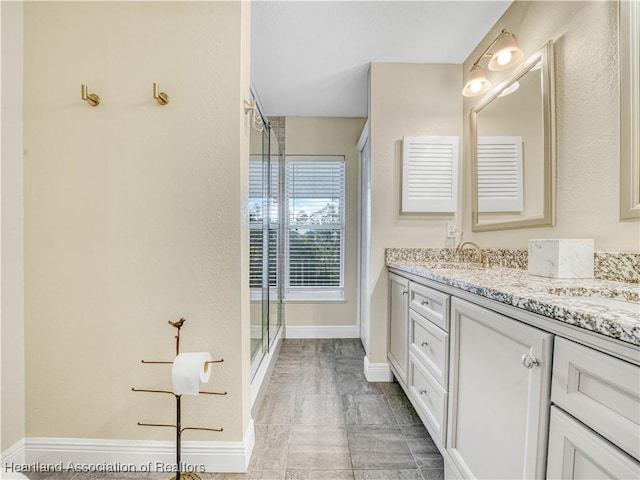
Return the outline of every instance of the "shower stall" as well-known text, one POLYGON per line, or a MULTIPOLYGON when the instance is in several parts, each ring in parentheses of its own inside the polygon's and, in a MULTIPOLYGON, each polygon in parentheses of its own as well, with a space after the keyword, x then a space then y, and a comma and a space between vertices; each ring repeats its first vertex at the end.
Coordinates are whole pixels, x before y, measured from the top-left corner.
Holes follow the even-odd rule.
POLYGON ((282 247, 281 242, 282 236, 279 231, 279 221, 281 205, 280 199, 283 156, 280 151, 275 129, 263 114, 253 90, 252 99, 255 110, 252 114, 252 119, 249 173, 249 200, 248 204, 250 228, 250 248, 249 277, 251 300, 250 314, 251 320, 251 378, 253 379, 262 361, 271 348, 280 328, 283 324, 282 296, 280 290, 282 282, 280 282, 281 271, 279 259, 282 247))

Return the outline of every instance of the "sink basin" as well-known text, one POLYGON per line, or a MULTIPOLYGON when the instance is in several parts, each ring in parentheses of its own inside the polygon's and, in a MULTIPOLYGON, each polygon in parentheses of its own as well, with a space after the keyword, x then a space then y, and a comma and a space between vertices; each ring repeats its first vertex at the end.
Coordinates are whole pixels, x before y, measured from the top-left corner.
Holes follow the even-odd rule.
POLYGON ((561 288, 551 288, 547 289, 548 293, 559 296, 570 297, 578 300, 592 303, 604 307, 621 310, 640 315, 640 293, 636 291, 622 290, 612 290, 608 292, 609 296, 603 296, 601 291, 587 288, 576 287, 576 288, 561 288))
POLYGON ((640 315, 640 304, 621 300, 594 296, 588 297, 575 297, 577 298, 606 307, 627 311, 636 314, 640 315))
POLYGON ((436 262, 432 263, 426 263, 425 266, 431 269, 442 269, 463 270, 476 269, 480 270, 484 268, 482 265, 473 263, 465 262, 436 262))

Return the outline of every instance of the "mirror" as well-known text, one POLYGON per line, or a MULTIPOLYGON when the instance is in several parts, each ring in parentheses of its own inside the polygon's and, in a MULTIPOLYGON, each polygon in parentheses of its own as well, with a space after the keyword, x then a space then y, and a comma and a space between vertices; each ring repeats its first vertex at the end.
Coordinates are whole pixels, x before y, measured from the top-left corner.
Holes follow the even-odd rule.
POLYGON ((640 160, 639 156, 640 140, 640 62, 639 58, 640 52, 640 6, 637 2, 619 1, 619 32, 620 50, 619 54, 620 68, 620 117, 621 135, 620 139, 621 167, 620 190, 621 194, 620 215, 621 220, 640 219, 640 160))
POLYGON ((472 231, 485 231, 544 226, 553 226, 555 222, 555 143, 553 65, 553 45, 550 41, 530 58, 525 63, 513 76, 493 89, 471 112, 472 192, 472 231))

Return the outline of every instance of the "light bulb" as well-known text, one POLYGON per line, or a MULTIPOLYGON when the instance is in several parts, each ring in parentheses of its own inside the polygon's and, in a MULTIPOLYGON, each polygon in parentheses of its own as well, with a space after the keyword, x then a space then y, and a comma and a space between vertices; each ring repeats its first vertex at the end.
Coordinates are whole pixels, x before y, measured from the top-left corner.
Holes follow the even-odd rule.
POLYGON ((480 91, 482 88, 482 82, 480 81, 473 81, 469 87, 469 91, 474 94, 480 92, 480 91))
POLYGON ((511 51, 507 50, 502 52, 497 56, 497 63, 502 66, 507 64, 511 61, 512 55, 511 51))

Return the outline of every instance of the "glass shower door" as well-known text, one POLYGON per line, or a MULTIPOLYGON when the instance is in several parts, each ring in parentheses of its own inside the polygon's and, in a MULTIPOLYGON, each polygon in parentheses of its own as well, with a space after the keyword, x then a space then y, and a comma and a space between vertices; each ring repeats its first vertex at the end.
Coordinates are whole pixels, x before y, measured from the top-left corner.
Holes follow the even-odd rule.
POLYGON ((269 282, 269 248, 262 248, 269 243, 264 239, 268 237, 269 215, 268 181, 269 175, 269 128, 265 125, 261 131, 252 124, 250 136, 249 189, 250 257, 249 263, 250 305, 250 334, 251 378, 256 373, 268 348, 269 282))
POLYGON ((282 204, 280 197, 283 171, 283 157, 280 151, 276 132, 265 117, 261 116, 258 105, 258 113, 262 122, 252 122, 249 174, 250 269, 250 284, 251 304, 250 308, 251 326, 251 378, 257 372, 265 355, 269 351, 282 323, 283 315, 281 296, 279 290, 281 247, 280 223, 282 204))

